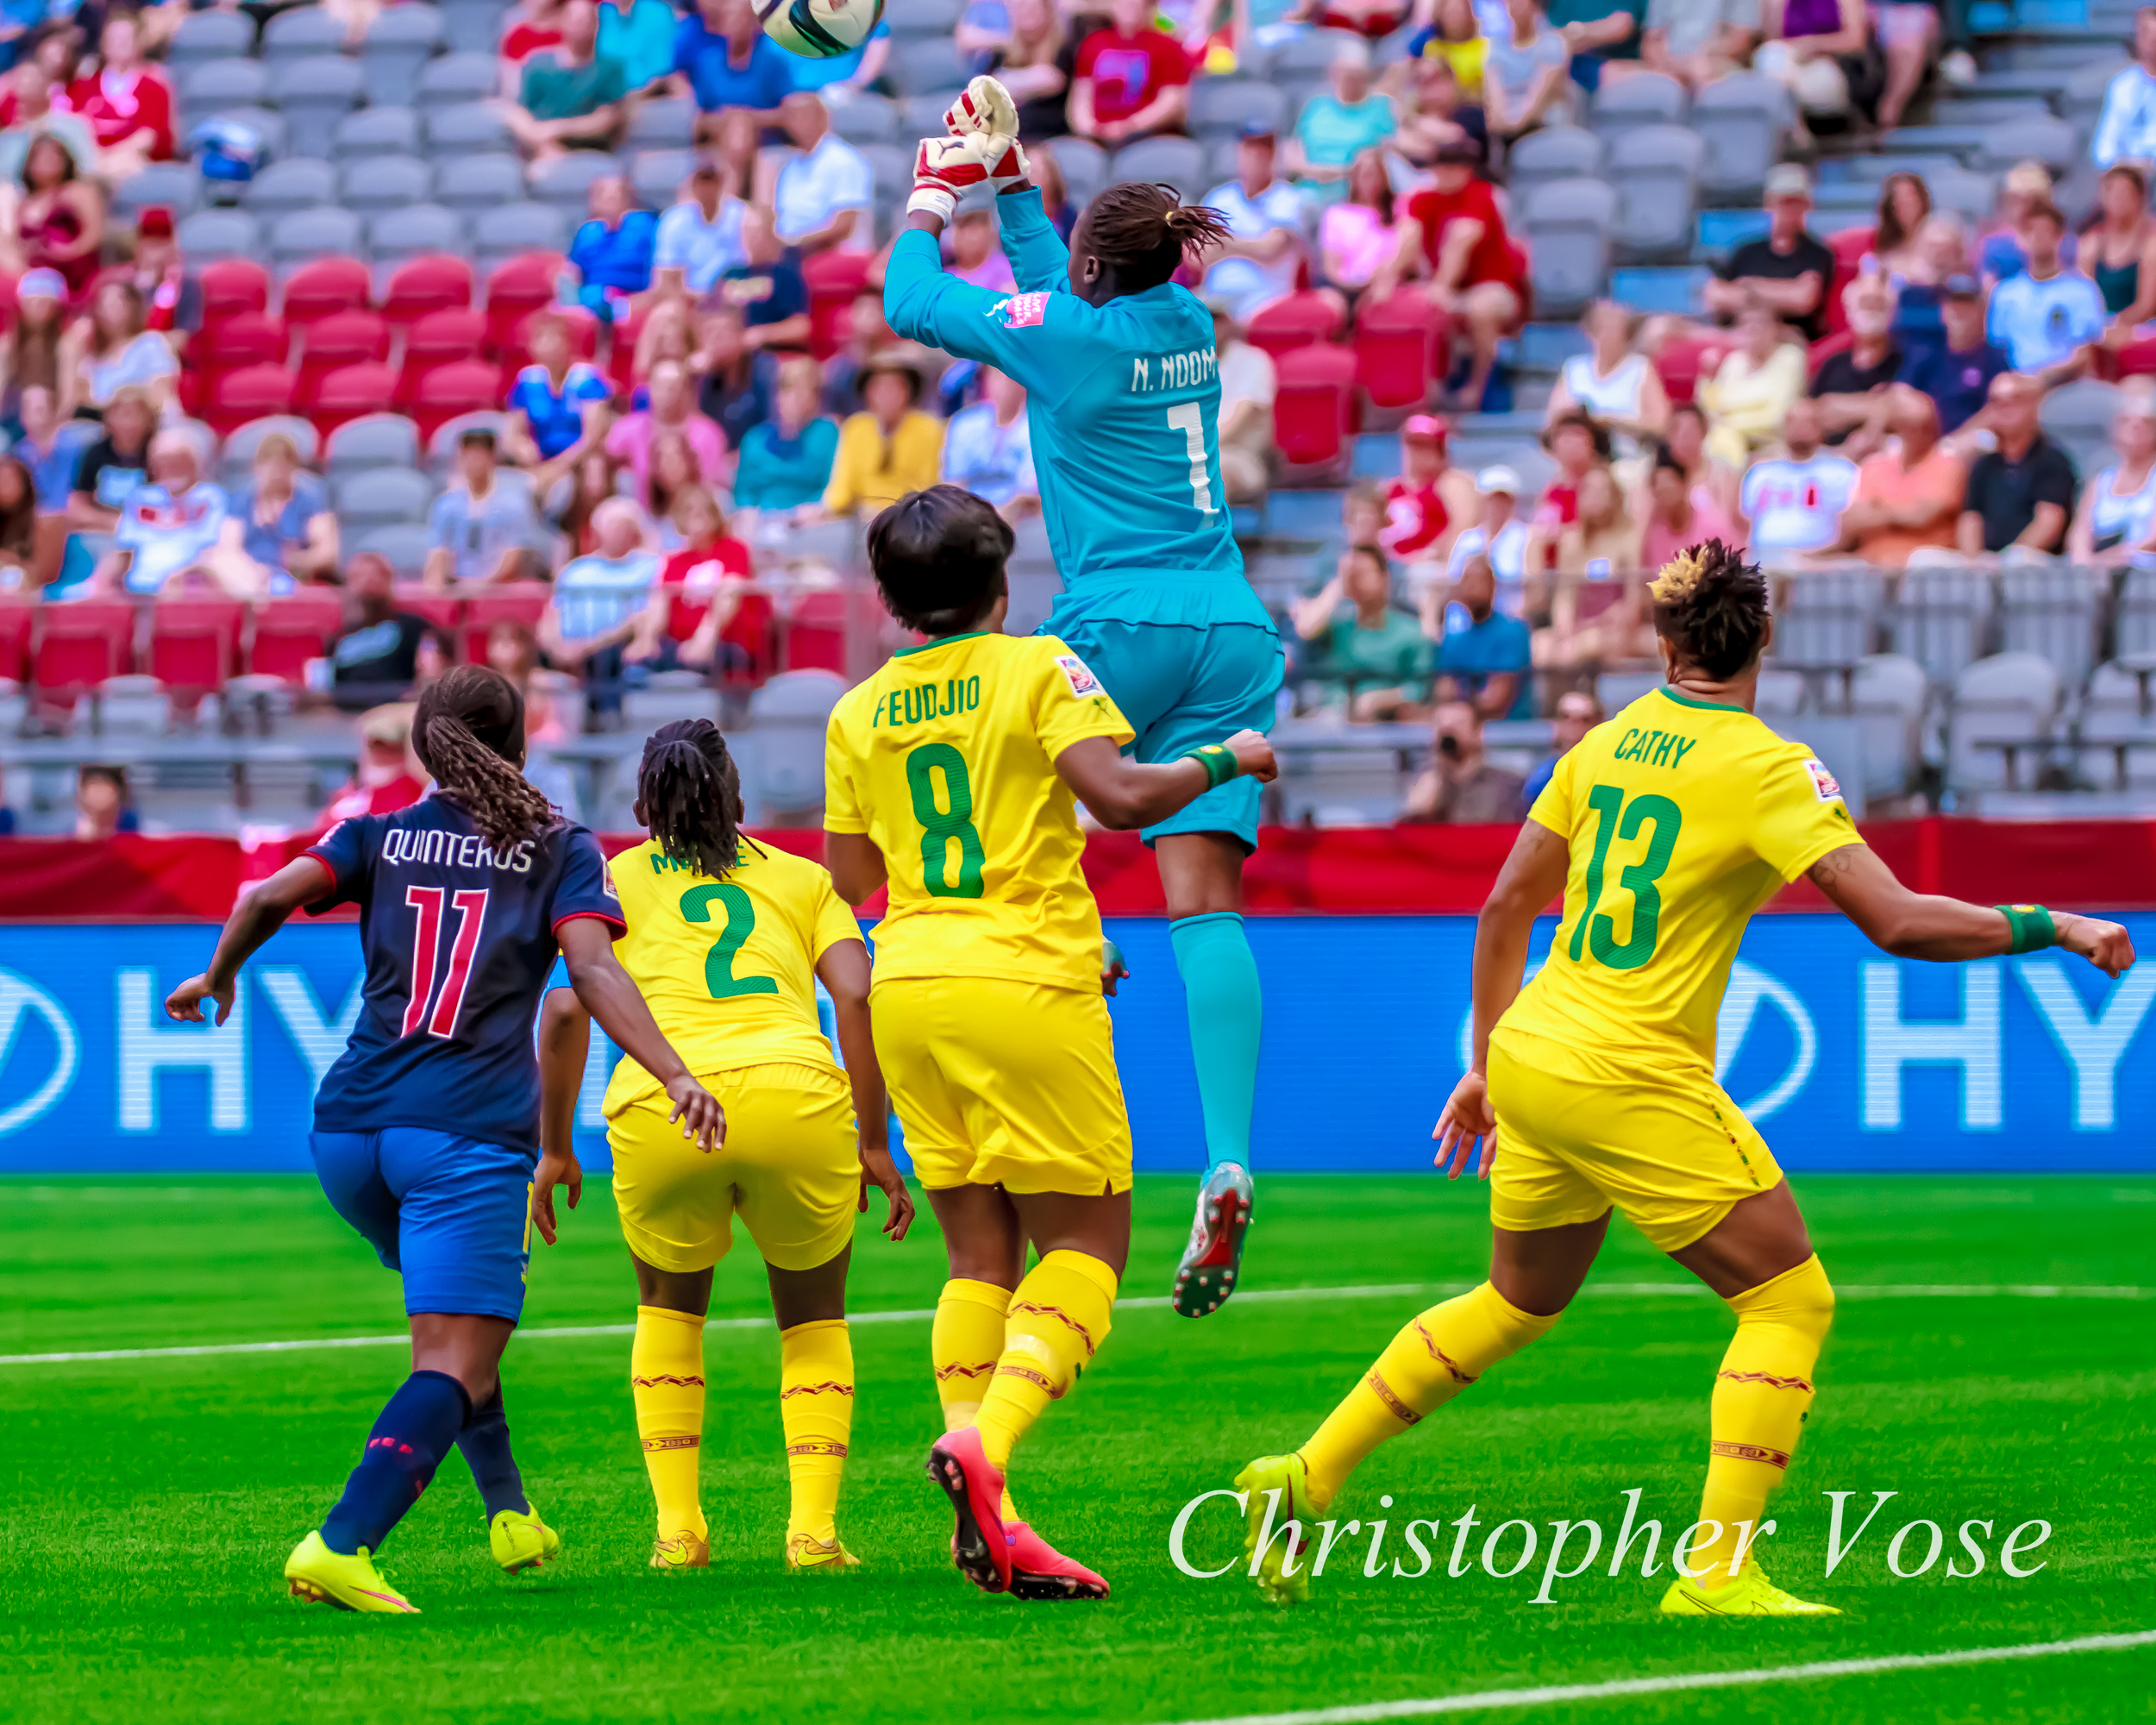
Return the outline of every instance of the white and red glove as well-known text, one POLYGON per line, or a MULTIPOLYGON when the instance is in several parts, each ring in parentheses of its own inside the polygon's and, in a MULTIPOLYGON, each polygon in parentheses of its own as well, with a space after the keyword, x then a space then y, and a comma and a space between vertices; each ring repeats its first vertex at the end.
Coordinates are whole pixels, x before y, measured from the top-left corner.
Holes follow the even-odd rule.
POLYGON ((978 133, 1014 139, 1019 129, 1014 101, 1006 87, 991 75, 975 76, 943 116, 947 129, 953 136, 978 133))
POLYGON ((969 191, 989 183, 988 162, 998 141, 979 134, 923 140, 917 153, 912 190, 906 204, 907 213, 932 213, 947 223, 952 219, 958 198, 969 191))

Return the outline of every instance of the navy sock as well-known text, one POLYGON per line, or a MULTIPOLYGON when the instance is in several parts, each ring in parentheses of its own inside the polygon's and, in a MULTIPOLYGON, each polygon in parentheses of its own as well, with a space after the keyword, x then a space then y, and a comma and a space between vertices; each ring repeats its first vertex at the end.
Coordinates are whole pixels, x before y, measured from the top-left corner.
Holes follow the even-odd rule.
POLYGON ((524 1494, 521 1475, 511 1450, 502 1392, 498 1383, 490 1400, 473 1409, 469 1421, 457 1437, 456 1443, 471 1468, 489 1522, 502 1511, 529 1512, 530 1503, 524 1494))
POLYGON ((446 1374, 423 1370, 411 1374, 387 1403, 372 1431, 360 1465, 349 1477, 342 1497, 322 1526, 322 1535, 329 1550, 348 1555, 363 1547, 378 1552, 386 1535, 418 1498, 471 1414, 470 1398, 461 1383, 446 1374))

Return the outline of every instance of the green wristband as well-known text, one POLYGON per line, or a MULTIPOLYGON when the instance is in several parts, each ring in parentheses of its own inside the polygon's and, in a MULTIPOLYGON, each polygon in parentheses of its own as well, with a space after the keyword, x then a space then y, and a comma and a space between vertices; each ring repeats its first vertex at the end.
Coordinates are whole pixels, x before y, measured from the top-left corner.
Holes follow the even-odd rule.
POLYGON ((2059 933, 2051 913, 2042 906, 2031 904, 2012 905, 2001 904, 1995 906, 2009 921, 2011 936, 2009 954, 2019 954, 2052 948, 2059 944, 2059 933))
POLYGON ((1208 744, 1187 752, 1183 758, 1194 760, 1206 770, 1209 788, 1215 788, 1238 775, 1239 767, 1232 751, 1224 744, 1208 744))

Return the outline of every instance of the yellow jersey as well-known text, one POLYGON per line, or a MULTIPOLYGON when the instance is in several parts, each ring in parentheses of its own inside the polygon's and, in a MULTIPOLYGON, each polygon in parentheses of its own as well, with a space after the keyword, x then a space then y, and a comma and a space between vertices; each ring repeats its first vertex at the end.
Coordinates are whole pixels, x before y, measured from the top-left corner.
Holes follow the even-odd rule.
POLYGON ((877 980, 975 975, 1098 992, 1101 952, 1100 916, 1081 867, 1084 846, 1073 796, 1056 775, 1053 762, 1067 747, 1091 737, 1128 743, 1135 732, 1084 662, 1059 639, 974 632, 904 649, 837 703, 829 724, 826 761, 826 830, 869 836, 883 856, 889 880, 889 909, 874 931, 877 980))
POLYGON ((1839 847, 1861 842, 1834 779, 1803 744, 1783 740, 1744 709, 1699 701, 1663 687, 1595 728, 1559 761, 1528 819, 1567 839, 1570 851, 1562 917, 1544 966, 1501 1019, 1495 1034, 1513 1029, 1593 1052, 1668 1067, 1714 1070, 1716 1017, 1746 921, 1773 893, 1839 847))
MULTIPOLYGON (((692 862, 676 862, 651 840, 616 856, 610 864, 628 929, 614 951, 642 994, 658 1026, 692 1073, 702 1075, 767 1064, 799 1064, 840 1071, 818 1018, 813 969, 824 952, 841 941, 862 938, 860 926, 819 864, 743 838, 737 866, 716 880, 692 862)), ((602 1106, 611 1119, 660 1087, 633 1059, 617 1063, 602 1106)))

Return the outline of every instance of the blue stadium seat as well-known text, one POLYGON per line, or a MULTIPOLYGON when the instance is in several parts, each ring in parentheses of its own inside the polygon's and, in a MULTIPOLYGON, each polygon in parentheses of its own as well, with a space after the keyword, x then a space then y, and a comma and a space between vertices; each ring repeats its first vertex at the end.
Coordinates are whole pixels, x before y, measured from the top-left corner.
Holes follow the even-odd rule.
POLYGON ((271 163, 256 174, 241 194, 245 208, 266 221, 298 210, 335 204, 338 181, 335 170, 326 162, 300 158, 271 163))
POLYGON ((422 104, 429 154, 436 159, 486 151, 503 152, 511 148, 511 140, 495 104, 489 102, 429 103, 423 99, 422 104))
POLYGON ((411 419, 398 414, 373 414, 345 423, 330 434, 324 454, 324 470, 333 482, 343 476, 380 467, 415 469, 420 465, 420 450, 417 428, 411 419))
POLYGON ((501 80, 501 62, 492 54, 454 53, 429 61, 423 68, 416 87, 423 109, 454 104, 486 101, 498 95, 501 80))
POLYGON ((481 210, 523 200, 523 167, 516 157, 505 154, 488 153, 439 158, 435 164, 434 202, 472 216, 481 210))
POLYGON ((256 218, 241 210, 201 210, 184 218, 178 225, 176 238, 180 249, 190 263, 197 265, 233 259, 255 260, 261 250, 261 231, 256 218))
POLYGON ((418 115, 406 107, 373 107, 351 113, 338 123, 334 135, 332 154, 336 160, 346 163, 380 155, 409 155, 419 154, 421 135, 418 115))
POLYGON ((362 94, 360 66, 342 56, 322 55, 285 62, 273 74, 272 98, 291 129, 290 147, 293 154, 325 159, 331 155, 338 123, 360 103, 362 94))
POLYGON ((434 166, 419 157, 406 155, 383 155, 346 165, 340 173, 337 202, 357 213, 371 216, 432 201, 435 179, 434 166))
POLYGON ((447 37, 444 18, 438 8, 417 3, 395 5, 379 14, 367 31, 361 50, 361 69, 368 102, 385 104, 404 102, 417 88, 418 78, 425 65, 442 48, 447 37))
POLYGON ((345 43, 345 26, 317 4, 288 9, 270 17, 262 32, 262 56, 273 70, 313 55, 341 53, 345 43))
POLYGON ((246 58, 206 60, 187 66, 181 73, 177 92, 179 110, 186 126, 229 110, 261 105, 270 85, 266 68, 259 61, 246 58))
POLYGON ((205 61, 249 55, 254 44, 255 28, 253 20, 235 11, 211 10, 190 13, 182 18, 167 51, 166 67, 176 81, 185 69, 205 61))

